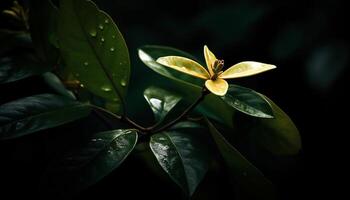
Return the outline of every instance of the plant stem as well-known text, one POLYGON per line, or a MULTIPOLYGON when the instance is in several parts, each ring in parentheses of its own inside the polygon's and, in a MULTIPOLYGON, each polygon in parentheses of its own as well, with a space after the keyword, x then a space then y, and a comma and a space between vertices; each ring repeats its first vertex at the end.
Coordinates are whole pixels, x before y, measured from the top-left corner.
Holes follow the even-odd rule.
POLYGON ((168 128, 172 126, 182 119, 184 117, 191 111, 204 99, 207 94, 209 94, 207 89, 204 86, 201 93, 201 94, 196 100, 196 101, 192 103, 189 107, 184 110, 184 112, 172 121, 159 128, 152 132, 160 132, 167 129, 168 128))

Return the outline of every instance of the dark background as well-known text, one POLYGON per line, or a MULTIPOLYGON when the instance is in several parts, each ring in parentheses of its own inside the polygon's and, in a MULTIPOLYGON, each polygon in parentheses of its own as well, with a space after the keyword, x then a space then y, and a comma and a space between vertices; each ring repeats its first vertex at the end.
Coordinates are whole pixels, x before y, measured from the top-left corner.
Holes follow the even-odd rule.
MULTIPOLYGON (((137 57, 137 47, 147 44, 155 44, 171 46, 191 53, 203 60, 202 49, 206 43, 218 58, 223 58, 228 66, 244 60, 251 60, 275 64, 277 69, 257 76, 230 81, 263 93, 275 101, 293 120, 299 129, 303 144, 303 149, 298 156, 289 159, 285 162, 267 170, 267 174, 277 186, 283 199, 298 199, 322 197, 336 198, 344 188, 337 181, 345 175, 345 156, 346 144, 348 99, 345 94, 349 69, 348 18, 349 13, 347 7, 340 0, 326 1, 264 1, 250 0, 246 1, 212 0, 181 0, 168 2, 157 0, 139 1, 135 0, 115 1, 95 1, 99 6, 113 17, 124 36, 129 48, 133 68, 128 99, 143 101, 142 92, 147 85, 160 81, 166 85, 166 80, 145 67, 137 57)), ((41 158, 44 147, 35 145, 37 140, 44 140, 39 135, 18 140, 0 143, 1 164, 4 169, 0 173, 1 193, 16 195, 15 188, 33 195, 37 176, 44 170, 38 166, 45 160, 41 158), (27 152, 22 149, 32 149, 27 152)), ((125 176, 129 169, 123 165, 120 170, 93 188, 86 194, 111 194, 119 191, 117 187, 111 191, 105 188, 108 183, 114 183, 112 178, 119 178, 125 184, 117 183, 126 192, 128 187, 136 187, 139 192, 147 195, 146 188, 153 187, 159 193, 168 194, 167 187, 151 182, 149 187, 140 184, 126 183, 136 179, 152 179, 152 176, 142 172, 140 166, 135 175, 125 176)), ((34 78, 22 81, 19 86, 15 84, 6 85, 14 92, 20 93, 27 88, 22 94, 34 94, 42 90, 36 87, 41 84, 40 79, 34 78)), ((141 122, 143 102, 130 108, 132 115, 141 122)), ((7 22, 2 16, 0 23, 6 26, 7 22)), ((1 0, 1 8, 6 7, 6 1, 1 0)), ((11 96, 11 94, 2 92, 1 96, 11 96)), ((54 131, 68 130, 63 128, 54 131)), ((171 194, 177 195, 173 190, 171 194)))

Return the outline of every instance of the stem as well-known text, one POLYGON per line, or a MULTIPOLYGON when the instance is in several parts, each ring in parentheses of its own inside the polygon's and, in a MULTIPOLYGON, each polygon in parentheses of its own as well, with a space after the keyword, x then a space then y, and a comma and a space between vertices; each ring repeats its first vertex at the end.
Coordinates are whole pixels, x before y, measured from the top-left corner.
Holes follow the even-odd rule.
POLYGON ((184 117, 191 111, 204 99, 207 94, 209 94, 207 89, 204 87, 202 90, 201 95, 197 98, 195 102, 192 103, 189 107, 184 110, 184 112, 172 121, 159 128, 152 132, 160 132, 167 129, 168 128, 172 126, 182 119, 184 117))
POLYGON ((105 109, 94 105, 90 105, 94 110, 98 112, 99 111, 101 111, 108 114, 109 115, 119 120, 124 121, 130 124, 131 126, 135 127, 141 131, 145 132, 149 131, 148 128, 146 128, 140 125, 133 121, 129 118, 125 116, 120 116, 109 111, 105 109))

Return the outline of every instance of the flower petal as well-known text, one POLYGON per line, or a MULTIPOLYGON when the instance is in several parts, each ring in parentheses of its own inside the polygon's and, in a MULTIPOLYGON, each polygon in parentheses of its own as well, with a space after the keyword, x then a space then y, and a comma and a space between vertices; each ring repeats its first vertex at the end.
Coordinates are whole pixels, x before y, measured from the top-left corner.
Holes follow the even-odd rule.
POLYGON ((210 76, 206 69, 198 63, 190 59, 184 57, 176 56, 164 56, 166 57, 162 57, 158 58, 156 62, 157 62, 163 65, 182 72, 199 78, 205 79, 209 79, 211 77, 210 76))
POLYGON ((257 74, 276 68, 276 66, 274 65, 267 64, 258 62, 250 61, 244 61, 246 62, 241 62, 237 64, 234 65, 228 69, 223 72, 219 77, 225 79, 236 78, 249 76, 257 74))
POLYGON ((219 79, 213 80, 207 80, 205 83, 205 85, 209 91, 216 95, 220 96, 224 96, 226 93, 228 89, 228 83, 223 79, 217 78, 219 79))
POLYGON ((211 76, 215 75, 214 74, 212 67, 214 63, 217 58, 216 57, 209 49, 205 44, 204 49, 204 55, 207 67, 211 76))

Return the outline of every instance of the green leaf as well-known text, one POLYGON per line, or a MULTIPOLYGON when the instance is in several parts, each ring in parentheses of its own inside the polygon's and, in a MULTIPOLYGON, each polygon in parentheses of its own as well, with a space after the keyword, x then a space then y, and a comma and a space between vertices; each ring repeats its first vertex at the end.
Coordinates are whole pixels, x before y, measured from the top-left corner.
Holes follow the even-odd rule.
POLYGON ((30 0, 30 13, 29 17, 30 29, 31 37, 37 52, 38 57, 40 58, 42 62, 52 66, 57 63, 58 56, 58 51, 54 45, 57 41, 56 30, 57 25, 58 11, 56 7, 52 4, 51 0, 30 0))
POLYGON ((171 92, 162 89, 157 87, 151 86, 144 91, 144 96, 151 108, 154 114, 156 120, 159 124, 164 119, 170 110, 174 108, 174 107, 181 99, 181 97, 171 92))
POLYGON ((199 79, 183 73, 176 70, 163 65, 155 61, 160 57, 167 56, 180 56, 192 59, 193 60, 198 61, 193 56, 183 51, 173 48, 164 46, 148 45, 147 46, 143 46, 138 49, 138 53, 139 57, 144 64, 154 71, 162 75, 171 79, 183 82, 190 84, 202 86, 204 82, 204 81, 199 79))
POLYGON ((18 32, 4 31, 0 29, 0 44, 1 42, 0 49, 0 55, 2 55, 6 53, 20 49, 28 49, 32 48, 32 42, 31 38, 29 34, 25 32, 18 32))
POLYGON ((55 185, 47 185, 53 190, 62 188, 67 189, 71 192, 76 192, 86 188, 96 183, 106 176, 119 166, 127 157, 134 148, 137 142, 138 136, 136 130, 124 129, 119 129, 115 130, 107 131, 94 134, 83 146, 67 154, 62 158, 50 165, 44 179, 55 185))
POLYGON ((225 139, 209 120, 206 119, 209 129, 216 144, 229 169, 231 175, 236 182, 238 187, 238 195, 243 199, 274 199, 274 195, 275 197, 273 186, 269 180, 265 178, 263 174, 252 164, 235 148, 225 139))
POLYGON ((46 72, 48 73, 44 73, 42 76, 45 82, 55 91, 59 94, 68 98, 73 99, 71 100, 76 100, 74 93, 69 90, 67 90, 59 78, 54 74, 50 72, 46 72))
POLYGON ((42 66, 36 59, 33 55, 24 53, 23 53, 9 57, 6 57, 0 58, 0 84, 12 82, 20 80, 28 77, 46 72, 48 69, 42 66))
POLYGON ((227 104, 236 109, 244 113, 255 117, 266 118, 273 118, 273 113, 270 105, 268 101, 264 99, 261 95, 251 89, 235 85, 230 84, 226 95, 221 98, 227 103, 227 104))
POLYGON ((193 135, 184 133, 179 131, 169 131, 165 132, 162 132, 151 136, 150 147, 157 160, 160 165, 175 183, 181 187, 185 192, 191 196, 195 191, 198 185, 201 181, 206 173, 208 169, 208 160, 206 151, 207 147, 200 143, 193 135))
POLYGON ((285 112, 280 108, 271 100, 265 97, 271 105, 273 110, 274 119, 259 119, 256 126, 253 127, 252 131, 253 137, 258 144, 264 147, 264 148, 277 155, 294 155, 298 153, 302 147, 301 140, 299 132, 297 128, 293 122, 285 112))
POLYGON ((55 127, 87 116, 90 111, 89 105, 80 103, 63 97, 51 94, 42 94, 24 98, 7 103, 0 106, 0 139, 10 139, 15 138, 45 129, 55 127))
MULTIPOLYGON (((62 56, 68 68, 84 86, 94 94, 112 102, 116 102, 123 104, 126 93, 129 80, 130 70, 130 62, 127 47, 121 33, 111 18, 105 13, 97 8, 97 7, 92 1, 82 0, 61 0, 60 5, 58 25, 58 32, 59 44, 62 56)), ((119 113, 123 107, 120 107, 119 113)))

